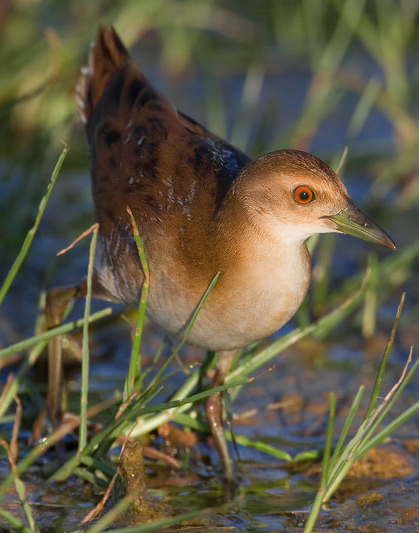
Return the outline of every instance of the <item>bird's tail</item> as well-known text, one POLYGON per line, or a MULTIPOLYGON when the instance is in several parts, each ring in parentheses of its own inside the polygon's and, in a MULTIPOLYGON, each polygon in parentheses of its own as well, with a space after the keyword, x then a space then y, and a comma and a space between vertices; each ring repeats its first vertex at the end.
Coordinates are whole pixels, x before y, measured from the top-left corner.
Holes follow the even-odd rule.
POLYGON ((101 27, 96 36, 95 40, 92 44, 87 65, 82 68, 78 84, 76 90, 76 96, 80 117, 85 124, 88 121, 95 107, 101 98, 110 79, 115 72, 117 70, 130 59, 129 54, 113 27, 101 27))

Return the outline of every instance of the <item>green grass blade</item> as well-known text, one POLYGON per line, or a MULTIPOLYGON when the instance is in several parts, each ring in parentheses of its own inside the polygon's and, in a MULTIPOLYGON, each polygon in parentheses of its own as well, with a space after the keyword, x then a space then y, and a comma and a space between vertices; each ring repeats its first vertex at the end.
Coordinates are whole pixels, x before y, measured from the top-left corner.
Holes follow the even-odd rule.
MULTIPOLYGON (((144 407, 138 402, 129 408, 127 408, 119 418, 105 430, 108 433, 112 433, 116 430, 119 431, 121 425, 128 421, 132 420, 151 413, 156 413, 160 411, 168 411, 182 406, 186 404, 192 404, 206 398, 211 395, 226 390, 231 387, 239 386, 245 384, 248 380, 239 380, 233 383, 212 388, 195 394, 181 400, 173 400, 160 404, 144 407)), ((172 418, 174 413, 169 413, 172 418)))
POLYGON ((360 402, 362 398, 365 388, 363 385, 361 385, 353 401, 345 421, 344 425, 340 434, 337 442, 331 459, 329 463, 329 470, 328 474, 330 475, 332 468, 336 465, 337 461, 342 449, 345 440, 351 426, 354 418, 358 410, 360 402))
POLYGON ((364 445, 360 448, 359 452, 356 457, 357 460, 363 456, 371 449, 381 443, 392 433, 399 427, 408 420, 414 416, 419 412, 419 402, 417 402, 407 409, 395 419, 372 438, 364 445))
MULTIPOLYGON (((237 444, 248 448, 252 448, 282 460, 289 462, 293 460, 292 456, 290 454, 263 442, 254 440, 242 435, 235 433, 234 436, 237 444)), ((209 425, 190 416, 187 414, 181 413, 174 416, 174 421, 192 429, 205 433, 210 433, 209 425)), ((228 440, 233 440, 231 432, 227 429, 224 434, 228 440)))
POLYGON ((376 420, 369 430, 364 440, 366 446, 362 446, 360 453, 364 453, 364 448, 368 447, 369 450, 371 448, 370 444, 372 435, 381 423, 393 406, 404 389, 410 381, 419 366, 419 358, 411 368, 405 377, 403 381, 394 393, 389 402, 385 406, 382 410, 380 416, 378 416, 376 420))
MULTIPOLYGON (((186 379, 179 389, 170 400, 180 400, 186 398, 199 383, 206 370, 213 367, 216 359, 216 356, 214 352, 209 352, 203 364, 186 379)), ((138 425, 132 430, 131 437, 137 437, 141 435, 146 434, 172 419, 174 415, 181 413, 189 409, 189 405, 184 405, 173 411, 160 413, 142 420, 140 425, 138 425)))
POLYGON ((84 465, 90 468, 101 471, 105 476, 111 479, 115 473, 115 469, 108 464, 95 458, 88 456, 81 456, 80 462, 84 465))
POLYGON ((369 338, 372 337, 375 331, 376 324, 377 302, 377 296, 379 284, 378 271, 378 256, 372 252, 368 256, 368 268, 371 273, 370 281, 368 289, 366 293, 362 316, 362 333, 365 338, 369 338))
POLYGON ((0 506, 0 518, 1 518, 12 527, 13 527, 15 531, 18 531, 24 533, 31 533, 31 530, 26 526, 23 523, 10 513, 4 509, 3 510, 0 506))
MULTIPOLYGON (((49 330, 9 346, 0 350, 0 360, 14 353, 24 350, 41 343, 46 342, 57 336, 65 334, 83 326, 84 322, 84 318, 82 318, 63 325, 52 328, 49 330)), ((112 314, 112 310, 111 306, 90 315, 89 319, 89 323, 92 323, 100 319, 108 316, 112 314)))
POLYGON ((205 95, 205 106, 208 129, 222 138, 227 138, 227 126, 226 121, 227 117, 223 95, 222 86, 215 80, 211 78, 206 81, 205 88, 206 86, 205 95))
POLYGON ((355 109, 353 113, 348 127, 347 134, 348 139, 353 139, 360 131, 364 125, 370 112, 374 105, 381 87, 381 82, 377 77, 372 77, 368 82, 364 90, 363 91, 355 109))
POLYGON ((331 446, 333 434, 333 430, 335 410, 335 398, 334 393, 329 393, 329 416, 326 434, 322 468, 320 486, 315 498, 304 528, 304 533, 311 533, 317 520, 324 498, 326 488, 329 469, 329 462, 331 446))
POLYGON ((31 508, 27 500, 26 495, 26 490, 24 485, 20 478, 16 477, 15 482, 15 487, 18 494, 21 506, 30 527, 30 532, 34 533, 38 531, 32 513, 31 508))
POLYGON ((63 150, 58 159, 53 171, 50 182, 48 185, 46 193, 39 204, 38 211, 33 227, 29 231, 24 241, 20 251, 5 279, 0 289, 0 306, 7 293, 28 252, 39 225, 49 199, 59 173, 68 151, 68 147, 64 146, 63 150))
POLYGON ((334 420, 335 414, 335 397, 334 393, 329 393, 329 414, 325 443, 323 458, 323 465, 320 484, 320 488, 324 491, 326 486, 327 479, 327 475, 329 468, 329 463, 333 433, 334 420))
MULTIPOLYGON (((146 312, 146 306, 148 298, 150 280, 149 269, 144 247, 134 218, 131 209, 127 206, 127 211, 130 216, 134 237, 144 276, 141 292, 140 301, 138 307, 130 359, 129 368, 124 388, 124 401, 134 393, 136 384, 141 373, 141 358, 140 351, 146 312)), ((141 386, 141 380, 137 384, 141 386)))
POLYGON ((258 62, 248 67, 242 90, 240 105, 240 113, 235 123, 231 134, 230 141, 234 146, 238 146, 244 150, 247 148, 256 120, 256 114, 260 112, 259 103, 262 90, 266 74, 266 69, 258 62))
POLYGON ((323 500, 325 503, 331 497, 346 475, 349 470, 351 465, 354 461, 354 456, 357 448, 360 444, 368 428, 369 420, 363 422, 355 435, 345 447, 342 452, 335 465, 330 470, 327 486, 323 500))
POLYGON ((317 450, 308 450, 301 452, 297 453, 291 460, 295 463, 299 462, 312 461, 316 461, 321 460, 323 454, 322 450, 315 449, 317 450))
POLYGON ((80 414, 79 437, 78 447, 79 453, 86 446, 87 440, 87 418, 88 396, 89 370, 89 319, 91 306, 92 286, 92 280, 94 265, 94 261, 98 235, 98 225, 96 224, 94 228, 89 251, 89 257, 87 279, 87 288, 85 302, 85 306, 83 326, 82 349, 81 382, 80 405, 80 414))
POLYGON ((315 316, 321 316, 326 309, 328 297, 328 289, 329 285, 331 268, 330 268, 336 241, 335 236, 333 235, 325 235, 320 244, 317 254, 316 264, 313 270, 312 281, 312 306, 315 316))
POLYGON ((334 26, 334 31, 327 45, 319 62, 318 67, 319 72, 332 72, 337 70, 345 54, 348 49, 353 38, 359 21, 363 13, 366 0, 346 0, 338 11, 339 18, 334 26))
POLYGON ((403 293, 401 297, 399 305, 397 311, 395 321, 393 325, 391 333, 381 360, 380 366, 378 371, 369 403, 365 417, 365 419, 369 417, 375 407, 377 400, 379 394, 381 389, 386 364, 394 342, 395 335, 400 319, 405 298, 405 293, 403 293))
POLYGON ((87 482, 98 487, 103 490, 108 489, 109 481, 102 478, 84 468, 78 467, 74 470, 73 474, 78 477, 82 480, 87 482))
MULTIPOLYGON (((288 453, 280 449, 270 445, 263 442, 254 440, 242 435, 235 433, 234 436, 236 443, 240 445, 245 447, 254 449, 272 456, 284 461, 289 462, 293 460, 292 456, 288 453)), ((233 436, 230 430, 226 430, 225 433, 226 438, 231 441, 233 440, 233 436)))
POLYGON ((0 418, 2 418, 9 408, 13 400, 14 396, 18 393, 19 387, 24 377, 32 366, 34 365, 46 346, 46 342, 38 344, 31 352, 28 357, 24 360, 20 366, 18 371, 5 395, 2 400, 0 407, 0 418))
POLYGON ((376 418, 385 405, 382 404, 374 410, 368 419, 364 419, 355 435, 344 448, 335 465, 331 466, 328 478, 326 493, 323 499, 324 502, 328 501, 344 478, 355 460, 355 455, 357 450, 361 444, 371 424, 376 418))

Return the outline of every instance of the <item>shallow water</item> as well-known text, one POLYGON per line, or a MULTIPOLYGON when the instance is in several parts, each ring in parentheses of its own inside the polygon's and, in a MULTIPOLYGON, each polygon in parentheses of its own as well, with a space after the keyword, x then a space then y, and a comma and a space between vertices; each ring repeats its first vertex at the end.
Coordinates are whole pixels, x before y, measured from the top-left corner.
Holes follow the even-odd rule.
MULTIPOLYGON (((164 501, 170 515, 205 509, 205 515, 167 530, 179 531, 300 531, 316 491, 319 478, 319 465, 309 463, 289 467, 277 459, 240 445, 237 466, 241 484, 234 497, 224 491, 220 482, 218 458, 209 437, 200 436, 198 444, 190 451, 178 446, 175 457, 188 466, 177 470, 147 461, 147 478, 151 495, 164 501)), ((234 426, 235 432, 285 450, 293 455, 304 450, 322 448, 327 420, 327 396, 330 391, 335 391, 337 400, 336 435, 340 428, 352 398, 361 382, 370 388, 385 339, 377 337, 368 349, 362 340, 336 341, 333 345, 306 340, 275 359, 275 366, 244 388, 234 402, 234 426)), ((413 531, 419 526, 417 508, 419 483, 418 456, 419 451, 418 420, 413 419, 399 429, 387 444, 377 449, 347 478, 333 498, 328 509, 323 510, 316 531, 413 531)), ((73 529, 99 500, 99 492, 73 477, 63 484, 44 483, 42 471, 49 466, 51 457, 47 456, 36 464, 25 477, 28 496, 42 531, 50 531, 59 520, 63 520, 64 530, 73 529)), ((111 396, 114 390, 122 388, 125 369, 118 350, 114 350, 114 335, 121 336, 125 326, 118 323, 93 332, 93 361, 91 371, 90 399, 92 403, 111 396), (109 354, 103 359, 98 359, 98 352, 109 354)), ((401 346, 393 355, 383 388, 386 393, 398 377, 406 350, 401 346)), ((396 407, 393 416, 418 399, 419 375, 410 385, 396 407)), ((78 372, 74 368, 71 386, 70 409, 77 400, 78 372)), ((20 514, 15 494, 10 494, 3 506, 20 514)), ((198 350, 188 349, 182 356, 185 363, 196 361, 198 350)), ((147 338, 150 352, 159 339, 150 327, 147 338)), ((165 400, 177 385, 176 378, 160 396, 165 400)), ((169 451, 160 436, 153 444, 164 451, 169 451)), ((40 382, 43 378, 35 373, 34 382, 40 382)), ((234 448, 230 444, 230 452, 235 456, 234 448)))

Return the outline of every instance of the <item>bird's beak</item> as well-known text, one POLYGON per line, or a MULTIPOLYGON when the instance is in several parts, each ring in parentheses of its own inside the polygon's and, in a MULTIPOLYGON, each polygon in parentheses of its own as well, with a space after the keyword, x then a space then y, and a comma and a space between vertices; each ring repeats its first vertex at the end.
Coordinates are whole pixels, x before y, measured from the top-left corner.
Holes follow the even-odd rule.
POLYGON ((376 224, 353 204, 352 202, 349 202, 347 207, 336 214, 324 217, 335 223, 337 231, 351 235, 370 242, 375 243, 392 250, 396 250, 396 246, 394 242, 386 232, 376 224))

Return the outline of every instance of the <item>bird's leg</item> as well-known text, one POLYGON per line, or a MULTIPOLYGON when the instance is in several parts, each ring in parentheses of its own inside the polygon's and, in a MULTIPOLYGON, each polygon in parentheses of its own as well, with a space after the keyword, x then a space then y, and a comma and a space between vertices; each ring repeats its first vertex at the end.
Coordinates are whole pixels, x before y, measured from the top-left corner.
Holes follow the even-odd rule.
MULTIPOLYGON (((54 428, 58 427, 61 422, 63 407, 63 371, 62 348, 62 336, 57 336, 50 341, 48 347, 48 387, 46 409, 54 428)), ((51 289, 47 294, 45 314, 46 316, 46 327, 49 329, 60 325, 63 319, 65 311, 70 300, 86 296, 87 288, 87 281, 86 279, 77 285, 69 287, 60 287, 51 289)), ((92 297, 107 301, 120 303, 120 301, 103 286, 98 275, 94 271, 92 279, 92 297)), ((75 344, 70 342, 70 346, 75 344)), ((80 351, 79 345, 77 350, 80 351)))
MULTIPOLYGON (((48 348, 48 374, 47 411, 54 428, 56 428, 60 425, 63 411, 63 372, 62 349, 62 336, 60 335, 49 341, 48 348)), ((86 295, 86 282, 84 281, 77 285, 70 287, 60 287, 52 289, 47 293, 45 314, 46 316, 46 327, 49 329, 60 325, 63 319, 65 311, 70 300, 86 295)))
MULTIPOLYGON (((62 346, 62 336, 57 336, 50 341, 48 347, 48 374, 47 413, 54 427, 58 427, 61 422, 63 407, 63 369, 62 346)), ((76 286, 54 288, 47 292, 45 313, 46 317, 46 327, 49 329, 61 325, 65 311, 70 300, 86 296, 87 288, 87 281, 84 280, 76 286)), ((95 271, 92 278, 92 297, 108 301, 117 301, 101 283, 95 271)))
MULTIPOLYGON (((224 434, 222 419, 222 396, 220 392, 217 392, 208 397, 205 406, 206 416, 219 454, 222 462, 225 480, 229 483, 233 483, 234 479, 234 475, 232 461, 230 457, 226 440, 224 434)), ((229 371, 236 352, 234 351, 223 351, 218 353, 218 359, 216 367, 216 372, 212 382, 212 387, 216 387, 224 384, 225 378, 229 371)))

